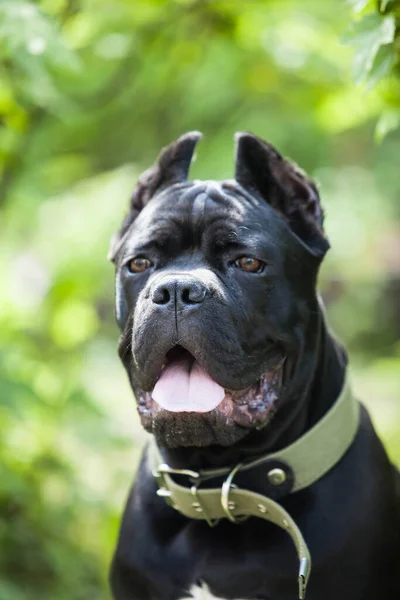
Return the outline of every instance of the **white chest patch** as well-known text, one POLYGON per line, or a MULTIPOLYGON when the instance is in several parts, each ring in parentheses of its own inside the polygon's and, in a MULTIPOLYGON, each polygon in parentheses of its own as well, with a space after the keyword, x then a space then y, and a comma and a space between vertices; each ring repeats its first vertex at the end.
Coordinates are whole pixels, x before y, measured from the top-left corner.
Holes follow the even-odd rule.
MULTIPOLYGON (((208 587, 204 582, 201 586, 193 586, 190 591, 190 595, 184 597, 180 600, 223 600, 223 599, 212 594, 208 587)), ((240 598, 236 600, 241 600, 240 598)))
POLYGON ((190 591, 190 594, 186 597, 185 597, 180 600, 222 600, 222 599, 213 595, 210 591, 207 585, 203 583, 201 586, 193 586, 190 591))

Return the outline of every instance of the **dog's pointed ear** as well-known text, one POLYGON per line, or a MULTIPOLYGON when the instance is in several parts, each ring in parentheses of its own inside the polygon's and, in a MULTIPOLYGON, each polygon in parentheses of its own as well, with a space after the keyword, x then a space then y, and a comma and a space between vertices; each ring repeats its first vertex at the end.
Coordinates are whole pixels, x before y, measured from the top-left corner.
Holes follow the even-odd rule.
POLYGON ((129 212, 125 219, 119 232, 113 236, 108 256, 109 260, 114 260, 116 253, 121 245, 121 241, 127 231, 139 213, 154 195, 167 187, 176 183, 185 182, 187 179, 190 165, 194 154, 195 148, 202 135, 199 131, 192 131, 183 135, 162 150, 153 166, 146 170, 139 178, 131 199, 129 212))
POLYGON ((293 232, 307 245, 314 254, 322 257, 329 248, 329 243, 325 236, 323 228, 323 213, 316 184, 292 162, 282 156, 272 145, 249 133, 239 133, 235 135, 236 149, 235 179, 247 190, 258 193, 276 210, 285 218, 293 232))
POLYGON ((155 193, 173 184, 186 181, 196 145, 201 137, 201 133, 197 131, 193 131, 185 134, 180 137, 161 151, 155 164, 140 176, 132 197, 131 204, 131 208, 139 212, 148 202, 155 193))

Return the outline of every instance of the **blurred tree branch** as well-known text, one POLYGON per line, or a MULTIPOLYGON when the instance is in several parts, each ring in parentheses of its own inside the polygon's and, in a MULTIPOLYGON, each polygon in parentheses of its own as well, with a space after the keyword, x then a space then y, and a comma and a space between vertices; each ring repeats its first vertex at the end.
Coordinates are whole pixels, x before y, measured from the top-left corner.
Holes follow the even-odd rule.
POLYGON ((354 63, 354 75, 356 83, 363 83, 368 91, 376 87, 382 105, 381 114, 376 127, 376 140, 381 141, 386 134, 400 126, 400 0, 352 0, 356 19, 351 33, 347 38, 356 48, 354 63))
POLYGON ((9 191, 12 187, 15 179, 18 175, 23 164, 25 154, 29 151, 29 146, 34 134, 40 127, 46 115, 46 111, 40 107, 33 107, 29 114, 29 124, 26 131, 21 135, 19 137, 12 154, 5 163, 3 169, 0 179, 0 208, 6 201, 9 191))
POLYGON ((381 429, 394 461, 399 461, 398 406, 400 363, 398 293, 400 222, 398 162, 399 130, 378 146, 371 142, 371 131, 378 117, 386 112, 395 123, 398 107, 398 2, 357 2, 355 43, 359 75, 370 93, 351 82, 351 48, 339 42, 353 14, 347 0, 338 5, 336 0, 288 0, 284 2, 205 0, 0 0, 0 163, 1 225, 6 224, 0 235, 0 538, 0 599, 108 600, 105 577, 122 500, 131 476, 133 435, 138 446, 141 432, 134 425, 134 405, 116 356, 117 330, 113 321, 112 266, 105 260, 109 237, 123 216, 138 173, 154 160, 161 146, 188 129, 200 129, 205 133, 192 174, 194 179, 226 178, 233 172, 233 131, 249 129, 268 139, 320 180, 327 212, 326 227, 335 251, 329 254, 321 274, 321 288, 328 294, 331 323, 352 353, 354 370, 370 398, 380 397, 377 423, 389 408, 389 427, 381 429))

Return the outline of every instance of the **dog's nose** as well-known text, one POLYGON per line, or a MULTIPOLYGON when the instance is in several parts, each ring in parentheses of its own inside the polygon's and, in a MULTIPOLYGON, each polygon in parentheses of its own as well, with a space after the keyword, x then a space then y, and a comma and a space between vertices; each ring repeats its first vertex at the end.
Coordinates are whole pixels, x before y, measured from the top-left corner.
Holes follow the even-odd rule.
POLYGON ((207 290, 203 283, 196 279, 188 278, 171 278, 158 283, 153 289, 151 295, 152 302, 159 305, 167 305, 171 303, 174 303, 186 306, 202 304, 207 294, 207 290))

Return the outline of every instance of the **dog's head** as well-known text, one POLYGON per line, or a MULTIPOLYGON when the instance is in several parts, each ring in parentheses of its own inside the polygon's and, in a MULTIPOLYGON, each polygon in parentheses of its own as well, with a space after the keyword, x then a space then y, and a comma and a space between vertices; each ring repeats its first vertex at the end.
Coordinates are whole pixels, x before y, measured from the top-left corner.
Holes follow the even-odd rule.
POLYGON ((155 434, 159 444, 170 447, 185 446, 230 445, 244 437, 250 430, 264 428, 288 396, 294 398, 301 383, 300 373, 306 371, 312 358, 308 350, 316 333, 310 329, 317 303, 315 290, 318 267, 328 247, 322 228, 323 217, 316 185, 269 144, 250 134, 237 134, 235 179, 223 181, 187 181, 189 166, 200 134, 193 132, 185 135, 162 151, 155 165, 141 176, 133 195, 129 212, 111 247, 111 257, 116 265, 116 318, 121 331, 119 351, 136 397, 143 427, 155 434))

